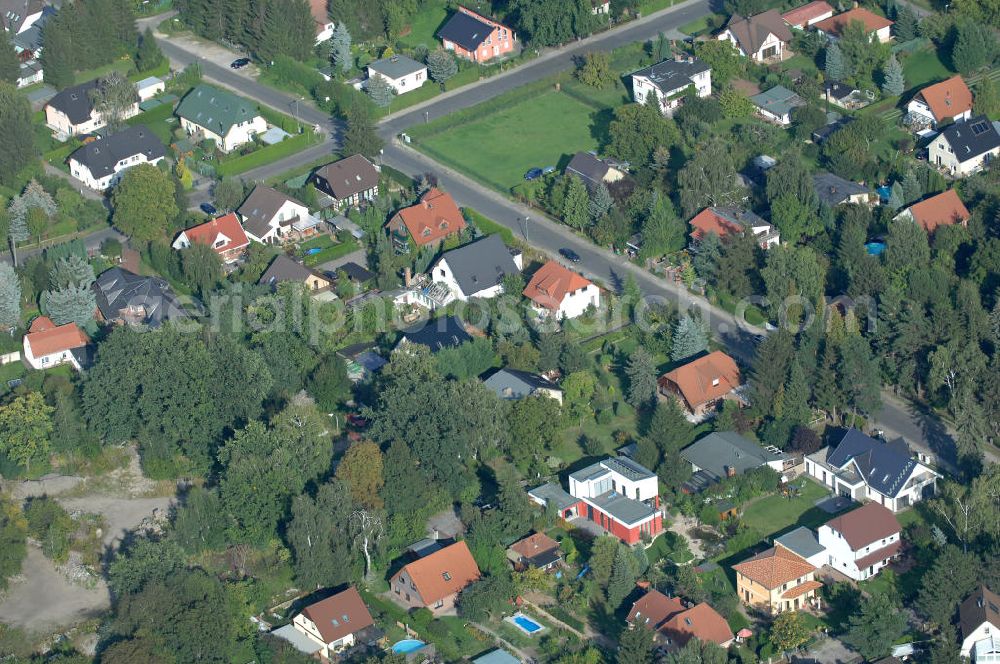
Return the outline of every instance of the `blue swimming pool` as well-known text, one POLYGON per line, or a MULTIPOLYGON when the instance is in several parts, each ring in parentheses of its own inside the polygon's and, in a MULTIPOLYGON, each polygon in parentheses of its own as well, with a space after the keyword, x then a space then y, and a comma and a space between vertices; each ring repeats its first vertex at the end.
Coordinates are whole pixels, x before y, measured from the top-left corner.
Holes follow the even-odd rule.
POLYGON ((886 244, 882 242, 872 242, 865 244, 866 250, 869 255, 878 256, 884 252, 886 248, 886 244))
POLYGON ((392 647, 392 652, 399 654, 405 654, 413 652, 423 648, 426 644, 425 642, 415 639, 406 639, 396 642, 392 647))
POLYGON ((510 618, 510 620, 521 629, 528 634, 533 634, 545 628, 544 626, 539 624, 522 614, 517 614, 510 618))
POLYGON ((884 185, 877 188, 876 191, 882 203, 886 203, 891 195, 891 186, 887 185, 884 185))

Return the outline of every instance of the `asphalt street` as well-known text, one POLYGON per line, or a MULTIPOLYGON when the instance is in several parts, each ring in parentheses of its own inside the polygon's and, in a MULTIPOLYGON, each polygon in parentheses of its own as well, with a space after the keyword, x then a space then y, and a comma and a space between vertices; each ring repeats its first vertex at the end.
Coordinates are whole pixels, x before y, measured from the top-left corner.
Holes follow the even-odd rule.
MULTIPOLYGON (((752 356, 755 335, 763 332, 683 289, 629 263, 625 259, 574 234, 572 230, 441 165, 395 140, 399 133, 414 125, 469 107, 572 66, 574 57, 592 50, 609 50, 626 43, 654 38, 661 32, 670 35, 680 26, 709 13, 709 0, 692 0, 628 25, 547 53, 511 71, 441 96, 383 120, 378 131, 387 139, 382 162, 414 177, 431 171, 461 205, 471 207, 512 230, 527 243, 555 257, 560 248, 572 248, 582 259, 572 266, 611 289, 619 289, 629 273, 635 277, 647 300, 665 299, 683 308, 697 307, 715 335, 733 353, 745 361, 752 356)), ((954 446, 948 431, 938 419, 886 394, 874 426, 885 430, 887 435, 902 435, 923 453, 947 458, 954 446)), ((190 46, 183 47, 164 38, 158 38, 162 51, 175 63, 182 66, 194 61, 201 62, 205 78, 235 90, 257 102, 288 113, 294 106, 294 97, 257 82, 248 70, 235 71, 221 63, 216 50, 214 61, 190 46)), ((333 151, 342 125, 306 102, 298 103, 298 113, 304 122, 320 125, 328 134, 328 141, 271 165, 243 174, 246 180, 262 180, 313 161, 333 151)))

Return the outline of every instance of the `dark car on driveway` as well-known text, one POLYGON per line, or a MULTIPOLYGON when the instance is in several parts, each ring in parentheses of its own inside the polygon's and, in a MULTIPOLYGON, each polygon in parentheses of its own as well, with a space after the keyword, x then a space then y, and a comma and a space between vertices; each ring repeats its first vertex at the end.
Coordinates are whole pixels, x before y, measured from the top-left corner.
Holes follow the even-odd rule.
POLYGON ((559 250, 559 254, 568 260, 574 263, 580 262, 581 258, 576 252, 571 249, 567 248, 563 248, 559 250))
POLYGON ((199 205, 199 208, 204 212, 209 215, 216 215, 217 210, 214 206, 206 202, 199 205))
POLYGON ((535 167, 528 170, 524 175, 524 180, 528 181, 536 179, 543 175, 543 169, 535 167))
POLYGON ((233 61, 230 65, 232 69, 241 69, 245 67, 251 63, 250 59, 245 57, 241 57, 233 61))

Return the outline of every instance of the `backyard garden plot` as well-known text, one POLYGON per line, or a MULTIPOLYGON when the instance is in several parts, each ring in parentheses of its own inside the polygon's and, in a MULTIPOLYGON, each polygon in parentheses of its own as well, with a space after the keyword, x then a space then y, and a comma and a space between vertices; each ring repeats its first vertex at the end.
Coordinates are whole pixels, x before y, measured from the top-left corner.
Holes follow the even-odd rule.
POLYGON ((532 167, 563 166, 576 151, 597 150, 605 135, 611 118, 611 109, 598 109, 574 96, 550 89, 506 105, 490 105, 490 109, 466 122, 444 124, 441 131, 418 138, 417 147, 434 158, 492 187, 505 192, 523 181, 523 174, 532 167))

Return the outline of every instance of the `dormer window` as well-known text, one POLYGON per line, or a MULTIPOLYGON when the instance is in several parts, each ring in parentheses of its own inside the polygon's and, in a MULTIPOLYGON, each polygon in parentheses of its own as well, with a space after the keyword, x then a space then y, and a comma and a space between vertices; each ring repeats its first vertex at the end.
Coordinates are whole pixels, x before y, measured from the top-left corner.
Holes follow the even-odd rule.
POLYGON ((715 387, 719 386, 720 384, 720 379, 716 378, 712 380, 712 386, 715 387))
POLYGON ((452 578, 449 572, 445 571, 442 574, 443 579, 446 581, 450 581, 452 578))
POLYGON ((442 230, 446 230, 448 227, 448 222, 446 221, 442 221, 439 226, 442 230))

